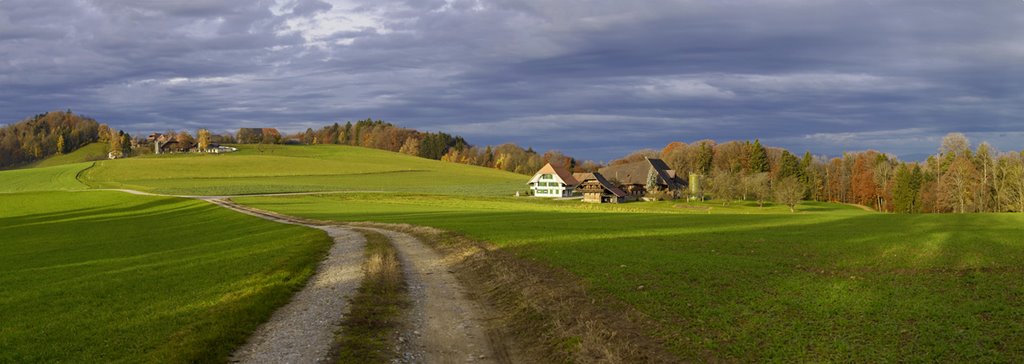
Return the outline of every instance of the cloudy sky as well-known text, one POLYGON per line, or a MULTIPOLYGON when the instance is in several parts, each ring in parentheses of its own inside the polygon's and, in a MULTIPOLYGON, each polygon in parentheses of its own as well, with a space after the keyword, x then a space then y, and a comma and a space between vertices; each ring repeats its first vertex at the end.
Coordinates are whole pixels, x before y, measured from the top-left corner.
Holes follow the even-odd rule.
POLYGON ((833 156, 844 150, 880 149, 911 159, 934 151, 945 132, 963 131, 975 141, 987 140, 1003 150, 1024 148, 1024 0, 677 0, 673 1, 439 0, 417 1, 363 0, 0 0, 0 123, 13 122, 43 111, 71 109, 130 132, 207 127, 218 131, 247 126, 275 126, 287 131, 369 117, 423 130, 457 133, 480 145, 513 142, 541 150, 558 149, 580 158, 608 160, 638 148, 658 148, 673 140, 760 138, 768 144, 833 156))

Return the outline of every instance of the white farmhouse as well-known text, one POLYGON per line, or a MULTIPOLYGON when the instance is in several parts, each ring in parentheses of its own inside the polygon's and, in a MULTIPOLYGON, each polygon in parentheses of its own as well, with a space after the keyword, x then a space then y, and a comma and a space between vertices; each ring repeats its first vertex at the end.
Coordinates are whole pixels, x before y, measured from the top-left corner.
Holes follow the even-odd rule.
POLYGON ((572 197, 574 189, 580 184, 568 170, 561 166, 558 166, 548 163, 536 173, 528 183, 535 196, 542 197, 572 197))

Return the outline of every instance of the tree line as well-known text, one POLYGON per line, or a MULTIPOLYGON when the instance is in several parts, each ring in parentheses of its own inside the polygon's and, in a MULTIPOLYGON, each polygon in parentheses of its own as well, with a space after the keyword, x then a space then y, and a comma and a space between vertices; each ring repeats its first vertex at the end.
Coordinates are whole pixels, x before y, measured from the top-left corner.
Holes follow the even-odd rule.
POLYGON ((75 114, 70 110, 65 111, 56 111, 39 114, 18 122, 0 128, 0 168, 6 168, 30 163, 53 155, 71 152, 87 144, 98 141, 100 124, 91 118, 75 114))
POLYGON ((575 159, 557 151, 542 153, 510 143, 501 145, 480 147, 469 144, 463 137, 440 132, 426 132, 400 127, 384 121, 369 119, 342 124, 336 123, 314 130, 310 128, 303 132, 290 135, 285 139, 299 142, 303 144, 334 144, 358 146, 386 150, 419 157, 498 169, 521 174, 532 174, 549 162, 558 163, 579 170, 596 170, 600 165, 589 160, 578 165, 575 159))
POLYGON ((696 192, 703 198, 704 193, 724 202, 746 200, 762 203, 770 201, 792 204, 794 195, 806 200, 848 203, 868 206, 880 211, 908 213, 1024 212, 1024 151, 999 153, 989 143, 982 143, 972 150, 969 140, 961 133, 951 133, 944 138, 937 153, 923 162, 905 162, 884 153, 872 150, 846 153, 842 156, 829 159, 806 153, 799 157, 784 149, 763 146, 758 140, 717 143, 711 139, 691 143, 673 142, 660 151, 639 151, 611 164, 640 159, 644 156, 659 157, 683 176, 693 173, 700 176, 703 190, 696 192))

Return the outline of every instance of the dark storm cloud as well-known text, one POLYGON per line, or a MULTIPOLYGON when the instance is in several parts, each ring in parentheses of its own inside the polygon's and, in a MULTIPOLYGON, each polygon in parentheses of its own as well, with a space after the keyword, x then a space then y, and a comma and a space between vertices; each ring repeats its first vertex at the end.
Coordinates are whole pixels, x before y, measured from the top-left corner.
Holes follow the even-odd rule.
POLYGON ((133 132, 202 127, 224 130, 245 126, 277 126, 290 131, 372 116, 415 128, 463 134, 475 143, 515 142, 539 149, 556 148, 583 158, 610 159, 634 149, 662 146, 672 140, 760 138, 768 143, 823 154, 874 148, 908 156, 932 153, 944 133, 957 130, 1005 149, 1024 149, 1024 66, 1024 2, 1009 0, 870 0, 568 1, 514 0, 393 1, 289 0, 242 2, 233 1, 3 0, 0 9, 0 120, 11 122, 42 111, 71 108, 133 132))

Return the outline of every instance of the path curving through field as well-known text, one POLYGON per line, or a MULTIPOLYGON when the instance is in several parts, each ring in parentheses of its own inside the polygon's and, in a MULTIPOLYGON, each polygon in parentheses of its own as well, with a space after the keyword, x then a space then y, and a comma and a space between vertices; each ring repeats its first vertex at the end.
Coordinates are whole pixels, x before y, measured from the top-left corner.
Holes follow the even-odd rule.
POLYGON ((260 213, 223 200, 208 200, 215 204, 239 212, 281 223, 307 226, 325 231, 335 240, 327 257, 319 266, 316 272, 303 289, 295 294, 290 302, 276 311, 268 321, 259 327, 243 346, 235 351, 230 361, 241 363, 326 363, 335 361, 330 355, 335 343, 335 335, 340 325, 349 300, 363 280, 362 261, 364 257, 365 239, 361 234, 346 228, 335 226, 322 226, 304 223, 286 217, 260 213))
MULTIPOLYGON (((318 363, 336 361, 330 356, 335 344, 335 333, 339 330, 349 297, 353 296, 363 279, 362 262, 364 258, 365 237, 358 232, 343 226, 318 224, 301 219, 236 204, 228 200, 229 196, 168 196, 203 200, 234 211, 276 222, 310 227, 326 231, 335 241, 327 257, 304 288, 293 296, 290 302, 276 311, 231 357, 231 363, 318 363)), ((441 255, 410 234, 380 228, 360 226, 359 229, 376 231, 388 237, 397 251, 407 279, 412 306, 407 316, 405 329, 399 334, 402 338, 399 363, 501 363, 510 361, 501 348, 500 338, 490 337, 484 325, 486 317, 482 308, 467 296, 467 292, 447 267, 441 255)), ((167 196, 158 194, 125 189, 114 190, 138 195, 167 196)))

